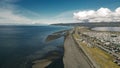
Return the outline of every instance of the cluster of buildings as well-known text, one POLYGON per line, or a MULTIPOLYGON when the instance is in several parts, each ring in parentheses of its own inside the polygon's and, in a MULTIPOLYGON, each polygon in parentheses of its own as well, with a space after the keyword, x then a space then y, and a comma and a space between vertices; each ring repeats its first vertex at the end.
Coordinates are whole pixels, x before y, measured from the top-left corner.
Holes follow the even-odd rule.
POLYGON ((120 34, 118 34, 107 32, 84 32, 83 34, 87 35, 91 37, 94 37, 100 40, 102 41, 100 42, 110 42, 116 44, 120 44, 120 34))
POLYGON ((104 32, 97 32, 93 31, 95 32, 91 31, 87 31, 89 32, 82 32, 82 34, 79 33, 80 36, 81 34, 81 39, 82 37, 81 41, 86 42, 87 42, 88 46, 92 47, 96 46, 111 54, 115 57, 115 58, 114 62, 118 64, 119 66, 120 64, 120 33, 116 33, 104 32))
POLYGON ((120 54, 120 34, 117 34, 113 33, 115 34, 108 32, 85 32, 82 34, 88 35, 90 37, 97 38, 95 39, 100 40, 98 41, 103 44, 100 45, 107 49, 115 53, 120 54))

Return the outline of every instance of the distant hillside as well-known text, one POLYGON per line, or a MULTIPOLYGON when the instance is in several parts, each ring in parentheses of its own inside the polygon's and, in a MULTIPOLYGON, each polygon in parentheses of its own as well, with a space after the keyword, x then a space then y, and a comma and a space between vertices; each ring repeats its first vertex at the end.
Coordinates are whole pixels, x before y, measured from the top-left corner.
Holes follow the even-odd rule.
POLYGON ((105 22, 97 23, 93 22, 95 23, 64 23, 52 24, 51 25, 64 26, 81 26, 94 27, 120 27, 120 22, 105 22))

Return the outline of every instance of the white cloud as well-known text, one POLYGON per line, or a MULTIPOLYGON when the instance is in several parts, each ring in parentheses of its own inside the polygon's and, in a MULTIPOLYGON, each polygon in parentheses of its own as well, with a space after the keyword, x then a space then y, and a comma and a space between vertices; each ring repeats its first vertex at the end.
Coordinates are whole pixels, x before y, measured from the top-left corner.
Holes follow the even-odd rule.
POLYGON ((0 24, 29 24, 31 22, 32 24, 32 20, 28 18, 18 14, 13 13, 15 12, 13 11, 15 10, 9 9, 0 8, 0 24))
POLYGON ((19 13, 18 14, 15 12, 21 11, 17 9, 17 5, 11 4, 20 0, 0 0, 0 24, 30 24, 28 23, 32 22, 32 20, 24 16, 19 13))
POLYGON ((0 8, 0 24, 8 24, 6 25, 13 24, 17 25, 22 24, 49 24, 58 23, 73 22, 72 20, 74 20, 72 14, 74 12, 68 13, 69 12, 64 12, 55 16, 48 18, 41 18, 43 17, 38 14, 31 11, 29 11, 25 9, 21 11, 22 10, 13 9, 9 8, 11 9, 5 8, 0 8))
POLYGON ((67 11, 59 14, 54 17, 54 19, 59 21, 61 23, 70 23, 77 22, 73 17, 73 12, 78 11, 76 10, 70 10, 72 11, 67 11))
POLYGON ((13 4, 14 3, 19 1, 21 0, 0 0, 0 24, 17 24, 15 25, 22 24, 46 24, 61 23, 66 23, 81 22, 111 22, 111 21, 113 22, 120 21, 120 7, 116 9, 113 11, 109 10, 111 9, 105 8, 101 8, 97 10, 81 11, 77 12, 75 12, 79 10, 69 11, 67 11, 59 14, 55 16, 48 18, 49 17, 45 18, 42 18, 44 17, 39 15, 39 14, 26 9, 25 9, 13 4), (73 14, 74 12, 74 16, 73 18, 73 14))
POLYGON ((17 25, 20 24, 46 24, 61 23, 68 22, 72 22, 76 19, 73 19, 73 15, 71 14, 75 11, 72 11, 64 12, 55 16, 48 18, 41 18, 44 17, 39 15, 39 14, 28 10, 20 7, 16 5, 12 4, 13 3, 18 1, 20 0, 1 0, 0 3, 0 24, 8 24, 6 25, 13 24, 17 25))
POLYGON ((73 13, 75 19, 79 20, 81 22, 120 22, 120 7, 117 8, 113 11, 109 10, 111 9, 105 8, 101 8, 97 10, 91 10, 85 11, 81 11, 73 13))
POLYGON ((14 3, 19 1, 21 0, 0 0, 0 24, 17 24, 15 25, 20 24, 46 24, 61 23, 65 23, 69 22, 67 23, 74 22, 77 20, 73 19, 73 12, 75 11, 69 11, 63 12, 59 14, 52 17, 48 17, 44 18, 46 17, 40 15, 37 13, 33 12, 29 10, 16 5, 14 3))

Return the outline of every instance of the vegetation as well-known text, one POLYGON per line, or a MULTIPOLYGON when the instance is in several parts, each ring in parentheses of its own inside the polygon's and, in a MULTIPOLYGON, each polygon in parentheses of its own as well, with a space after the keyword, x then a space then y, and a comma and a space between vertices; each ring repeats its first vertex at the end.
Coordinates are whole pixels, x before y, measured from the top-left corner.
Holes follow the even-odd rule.
MULTIPOLYGON (((114 57, 102 50, 96 47, 92 48, 91 47, 87 47, 87 44, 76 40, 80 46, 82 46, 84 49, 89 55, 92 59, 92 60, 96 62, 97 66, 98 64, 100 68, 120 68, 120 66, 119 66, 113 62, 114 57)), ((80 38, 78 34, 76 33, 73 35, 75 39, 78 38, 76 39, 80 38)))

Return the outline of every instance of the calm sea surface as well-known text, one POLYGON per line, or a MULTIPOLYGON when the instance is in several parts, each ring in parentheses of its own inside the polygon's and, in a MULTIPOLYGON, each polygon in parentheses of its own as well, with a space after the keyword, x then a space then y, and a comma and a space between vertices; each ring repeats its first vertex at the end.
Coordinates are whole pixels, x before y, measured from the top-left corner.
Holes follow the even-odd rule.
POLYGON ((49 51, 56 50, 58 50, 57 46, 59 46, 63 45, 63 38, 58 39, 54 41, 48 43, 44 43, 46 42, 44 41, 47 36, 48 35, 52 33, 60 30, 69 29, 68 27, 64 27, 48 26, 0 26, 0 68, 23 68, 25 67, 24 64, 27 64, 28 61, 32 61, 30 60, 33 59, 38 58, 42 56, 49 51))
POLYGON ((96 28, 92 28, 92 30, 103 31, 116 31, 120 32, 120 27, 94 27, 96 28))

